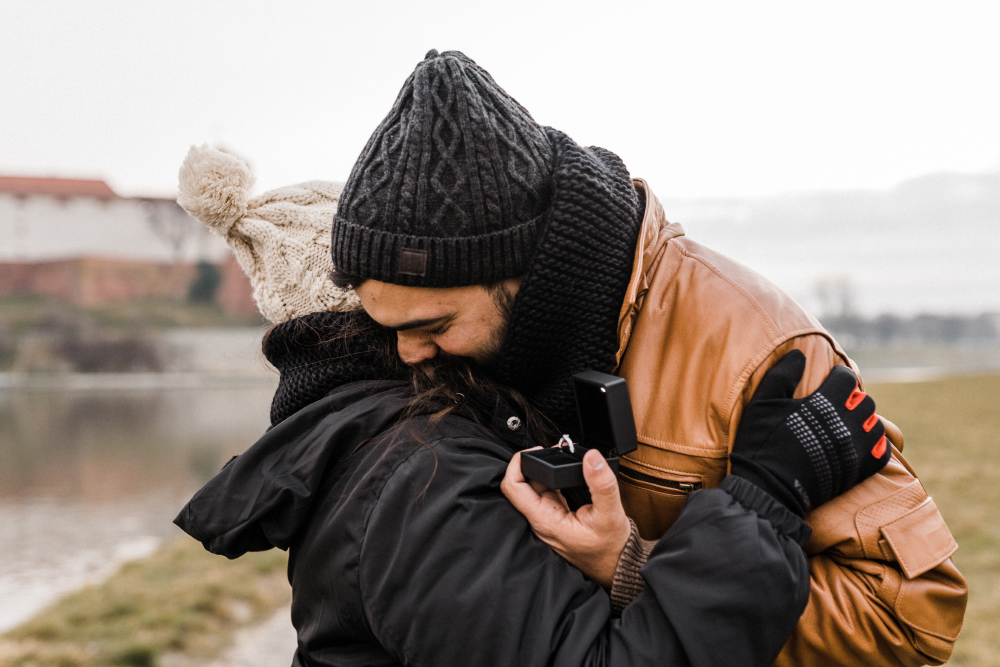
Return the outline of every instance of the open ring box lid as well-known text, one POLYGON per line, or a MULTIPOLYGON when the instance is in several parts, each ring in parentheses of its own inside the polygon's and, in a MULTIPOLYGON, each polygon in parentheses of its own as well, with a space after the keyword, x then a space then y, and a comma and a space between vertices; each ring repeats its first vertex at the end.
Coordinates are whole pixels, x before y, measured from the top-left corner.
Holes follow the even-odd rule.
POLYGON ((564 445, 522 453, 521 466, 524 476, 554 489, 585 486, 582 465, 583 456, 588 449, 597 448, 617 474, 618 456, 629 453, 637 447, 637 436, 627 382, 620 377, 595 371, 584 371, 573 376, 572 380, 580 428, 581 439, 571 447, 564 445))

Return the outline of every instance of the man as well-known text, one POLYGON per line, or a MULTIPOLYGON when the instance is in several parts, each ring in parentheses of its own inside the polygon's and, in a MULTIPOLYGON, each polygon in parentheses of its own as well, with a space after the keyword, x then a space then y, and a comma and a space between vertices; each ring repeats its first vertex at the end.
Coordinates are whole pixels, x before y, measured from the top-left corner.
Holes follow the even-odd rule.
MULTIPOLYGON (((361 154, 342 193, 333 226, 332 253, 338 281, 355 287, 362 304, 374 320, 397 331, 399 355, 410 364, 444 353, 472 358, 518 389, 570 434, 576 427, 570 375, 584 369, 613 371, 629 382, 640 446, 621 461, 620 482, 624 506, 645 539, 658 538, 672 525, 691 491, 720 484, 729 467, 729 456, 744 409, 767 370, 793 348, 803 351, 807 361, 797 398, 814 391, 834 366, 853 363, 816 321, 770 283, 744 267, 685 238, 681 226, 669 222, 647 183, 632 178, 618 157, 603 148, 582 148, 557 129, 543 128, 482 69, 461 53, 431 51, 415 70, 361 154)), ((776 665, 937 665, 948 659, 964 615, 967 587, 950 559, 956 545, 938 511, 901 455, 902 436, 887 422, 894 449, 891 463, 879 474, 807 516, 814 533, 808 546, 812 583, 809 605, 776 665)))

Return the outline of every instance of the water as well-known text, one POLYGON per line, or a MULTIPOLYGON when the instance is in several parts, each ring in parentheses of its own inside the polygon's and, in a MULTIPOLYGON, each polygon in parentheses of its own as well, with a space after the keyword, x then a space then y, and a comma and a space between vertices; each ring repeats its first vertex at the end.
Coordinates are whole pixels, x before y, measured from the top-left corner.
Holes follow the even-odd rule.
POLYGON ((227 383, 177 382, 177 378, 89 381, 74 389, 0 389, 0 632, 19 623, 66 592, 108 576, 126 560, 148 554, 163 542, 183 534, 171 521, 192 493, 227 460, 253 443, 268 426, 268 408, 276 380, 270 376, 249 377, 227 383))

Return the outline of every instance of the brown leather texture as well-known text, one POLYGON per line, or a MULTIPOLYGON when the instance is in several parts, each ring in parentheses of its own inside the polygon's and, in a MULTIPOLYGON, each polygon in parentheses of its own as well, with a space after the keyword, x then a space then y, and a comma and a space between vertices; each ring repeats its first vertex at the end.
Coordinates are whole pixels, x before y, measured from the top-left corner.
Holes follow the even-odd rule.
MULTIPOLYGON (((681 225, 667 221, 661 206, 644 181, 635 181, 646 193, 647 208, 634 261, 634 270, 619 320, 618 374, 628 380, 640 447, 620 461, 620 482, 625 508, 645 539, 657 539, 673 524, 691 490, 718 486, 728 471, 728 456, 742 412, 766 371, 790 349, 800 349, 806 354, 807 368, 795 396, 804 396, 817 389, 835 364, 857 367, 815 319, 759 274, 686 238, 681 225)), ((807 519, 814 532, 808 548, 813 585, 807 609, 776 665, 937 665, 947 660, 962 624, 967 596, 966 583, 949 558, 957 547, 939 512, 900 453, 903 436, 891 421, 886 428, 894 447, 894 458, 884 471, 811 513, 807 519)))

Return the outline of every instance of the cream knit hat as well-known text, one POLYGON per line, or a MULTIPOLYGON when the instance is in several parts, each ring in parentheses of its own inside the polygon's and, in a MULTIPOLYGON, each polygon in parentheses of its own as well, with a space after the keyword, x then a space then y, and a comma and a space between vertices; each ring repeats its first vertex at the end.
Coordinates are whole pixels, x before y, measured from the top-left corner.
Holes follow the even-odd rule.
POLYGON ((192 146, 180 169, 178 205, 224 239, 232 249, 239 264, 251 281, 254 299, 262 315, 274 324, 315 312, 360 309, 360 303, 353 291, 338 289, 329 278, 333 267, 330 248, 332 223, 342 184, 323 181, 311 181, 281 188, 250 198, 253 176, 250 168, 244 160, 233 154, 202 145, 192 146))

